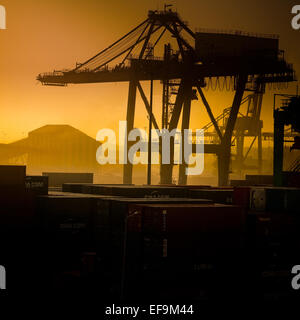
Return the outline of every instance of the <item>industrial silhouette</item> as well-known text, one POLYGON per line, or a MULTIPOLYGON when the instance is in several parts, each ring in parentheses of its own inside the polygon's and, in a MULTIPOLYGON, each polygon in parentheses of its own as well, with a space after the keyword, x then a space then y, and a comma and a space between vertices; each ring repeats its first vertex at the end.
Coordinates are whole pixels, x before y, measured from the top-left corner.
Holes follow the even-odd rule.
MULTIPOLYGON (((300 96, 274 94, 274 132, 263 132, 263 123, 260 118, 264 93, 269 86, 279 86, 295 80, 294 68, 286 62, 277 37, 272 35, 258 35, 241 32, 225 32, 201 30, 194 32, 167 4, 164 11, 150 11, 146 20, 119 40, 84 63, 77 63, 75 69, 38 75, 38 80, 45 85, 65 86, 70 83, 129 82, 127 113, 128 132, 134 127, 137 90, 141 96, 149 116, 149 128, 172 130, 177 127, 181 116, 181 130, 189 127, 192 100, 200 99, 211 120, 205 127, 205 152, 216 155, 217 165, 211 161, 209 171, 218 171, 219 187, 197 182, 186 186, 185 165, 160 165, 160 185, 151 184, 151 162, 148 168, 147 185, 132 185, 132 165, 108 165, 103 168, 96 162, 96 152, 100 143, 70 125, 47 125, 30 132, 27 138, 13 143, 0 145, 0 165, 0 184, 0 243, 0 286, 4 276, 2 265, 7 271, 9 290, 28 288, 35 292, 48 292, 52 289, 67 289, 96 296, 99 301, 112 305, 145 305, 154 300, 163 312, 170 306, 171 314, 188 313, 185 303, 201 305, 250 301, 252 308, 264 302, 299 302, 299 293, 292 289, 294 264, 299 263, 300 243, 299 189, 300 165, 299 153, 300 145, 300 96), (219 115, 215 116, 203 90, 233 90, 233 103, 219 115), (161 124, 152 112, 153 80, 160 80, 162 85, 161 124), (251 167, 261 173, 236 176, 233 180, 233 175, 251 167), (141 80, 150 82, 150 96, 146 97, 141 80), (123 169, 123 184, 114 184, 117 175, 123 169), (173 169, 179 172, 179 180, 173 180, 173 169), (101 182, 93 179, 98 171, 101 182), (257 146, 255 157, 249 152, 257 146), (265 139, 271 146, 263 149, 265 139), (233 174, 228 188, 229 172, 233 174), (240 109, 240 105, 246 105, 246 111, 240 109), (277 103, 277 95, 284 99, 277 103), (262 168, 269 171, 262 175, 262 168)), ((145 166, 137 165, 134 170, 144 172, 139 176, 145 180, 145 166)), ((151 161, 151 143, 148 150, 151 161)), ((204 176, 192 176, 195 180, 204 176)))
POLYGON ((80 172, 92 172, 99 173, 100 167, 96 160, 96 151, 100 144, 95 140, 82 132, 68 125, 46 125, 28 133, 28 137, 13 143, 0 145, 0 163, 5 164, 9 163, 14 164, 22 164, 27 166, 27 171, 33 174, 49 171, 80 172))
MULTIPOLYGON (((237 135, 237 142, 239 146, 238 157, 242 163, 243 155, 243 142, 245 136, 257 137, 259 154, 257 167, 261 167, 262 157, 260 116, 263 96, 267 84, 282 83, 287 83, 295 80, 293 67, 285 61, 283 51, 279 51, 279 40, 277 36, 252 34, 239 31, 229 32, 218 32, 214 30, 205 30, 193 32, 177 13, 166 7, 164 11, 149 11, 147 19, 114 43, 83 63, 77 63, 74 69, 41 74, 36 78, 44 85, 65 86, 70 83, 76 84, 89 83, 120 82, 129 82, 129 88, 127 110, 128 131, 134 128, 134 121, 137 89, 140 92, 150 119, 149 127, 160 128, 152 109, 153 80, 159 80, 163 83, 161 128, 166 128, 170 131, 178 127, 180 117, 182 113, 182 129, 189 128, 191 105, 192 100, 198 99, 198 93, 209 116, 217 137, 216 144, 205 144, 205 153, 212 153, 218 156, 218 170, 219 186, 228 185, 233 136, 236 122, 238 126, 237 135), (209 86, 213 80, 219 88, 225 88, 227 83, 232 83, 235 91, 234 99, 228 111, 224 122, 225 126, 221 129, 205 96, 202 89, 209 86), (240 106, 244 101, 249 101, 247 113, 243 119, 238 119, 240 106), (151 87, 149 101, 146 96, 140 82, 146 80, 150 81, 151 87), (154 50, 159 48, 160 44, 160 56, 154 56, 154 50), (245 92, 250 92, 249 96, 243 98, 245 92), (176 46, 179 50, 174 50, 172 46, 176 46)), ((161 164, 161 184, 172 184, 173 159, 169 165, 161 164)), ((132 183, 132 165, 127 163, 124 167, 123 183, 132 183)), ((181 164, 179 171, 179 184, 186 184, 185 164, 181 164)), ((148 171, 152 170, 149 164, 148 171)))

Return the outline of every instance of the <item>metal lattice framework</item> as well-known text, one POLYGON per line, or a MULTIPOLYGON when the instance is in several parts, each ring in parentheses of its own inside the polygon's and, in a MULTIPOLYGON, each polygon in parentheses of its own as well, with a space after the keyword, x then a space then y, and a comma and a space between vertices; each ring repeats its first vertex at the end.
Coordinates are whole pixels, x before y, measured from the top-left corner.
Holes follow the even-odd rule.
MULTIPOLYGON (((43 85, 52 85, 65 86, 69 84, 115 82, 129 82, 129 89, 127 109, 127 131, 133 129, 137 89, 140 94, 150 118, 150 123, 156 130, 160 127, 152 111, 152 93, 148 101, 140 82, 147 80, 151 82, 151 89, 154 80, 160 80, 163 84, 162 107, 162 119, 161 128, 166 128, 170 130, 177 128, 181 113, 182 117, 181 130, 189 128, 191 104, 192 100, 197 99, 197 92, 201 98, 218 138, 218 143, 205 145, 205 152, 218 155, 219 185, 227 185, 228 179, 232 140, 234 130, 239 111, 240 105, 244 102, 243 97, 246 90, 252 91, 253 97, 251 108, 248 107, 248 117, 251 121, 251 126, 255 126, 254 122, 259 120, 262 98, 266 83, 286 83, 294 80, 294 72, 292 66, 286 63, 283 58, 278 57, 271 59, 261 57, 248 59, 244 57, 220 60, 212 62, 208 61, 201 61, 195 46, 196 35, 180 17, 175 11, 165 9, 164 11, 149 11, 148 18, 118 40, 83 63, 77 63, 74 69, 41 74, 37 78, 43 85), (223 88, 227 86, 228 79, 233 82, 235 92, 233 102, 227 113, 226 126, 222 131, 202 90, 212 79, 224 79, 223 88), (176 42, 177 51, 172 50, 170 41, 176 42), (154 49, 160 51, 160 57, 154 57, 154 49), (173 102, 170 100, 173 94, 173 102)), ((171 152, 171 165, 161 165, 161 184, 172 184, 172 149, 171 152)), ((124 183, 132 183, 132 165, 127 163, 124 167, 124 183)), ((181 164, 179 171, 179 183, 184 184, 188 181, 185 172, 186 164, 181 164)))

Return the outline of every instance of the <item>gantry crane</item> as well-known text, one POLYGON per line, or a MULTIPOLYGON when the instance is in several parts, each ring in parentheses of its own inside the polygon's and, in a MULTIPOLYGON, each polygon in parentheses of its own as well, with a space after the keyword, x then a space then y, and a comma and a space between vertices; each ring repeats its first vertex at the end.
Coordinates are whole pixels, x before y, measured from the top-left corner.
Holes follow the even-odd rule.
MULTIPOLYGON (((300 95, 289 95, 276 94, 274 97, 273 113, 274 119, 274 151, 273 164, 274 186, 283 186, 283 151, 285 134, 284 129, 285 126, 291 126, 291 130, 292 130, 296 133, 294 137, 294 143, 290 149, 300 150, 300 95), (283 98, 280 107, 276 107, 276 99, 277 95, 283 98)), ((299 172, 300 168, 300 157, 293 164, 291 170, 299 172)))
MULTIPOLYGON (((198 32, 193 32, 177 13, 168 8, 162 11, 149 11, 147 19, 111 45, 83 63, 78 63, 74 69, 41 74, 37 78, 42 84, 64 86, 70 84, 116 82, 129 82, 129 88, 127 108, 127 127, 128 133, 134 126, 134 120, 137 90, 139 92, 155 129, 160 129, 155 116, 152 112, 152 95, 149 101, 141 85, 140 81, 150 81, 159 80, 163 83, 162 112, 162 121, 161 128, 166 128, 170 131, 177 128, 181 113, 182 119, 181 129, 189 129, 191 103, 199 94, 216 132, 218 136, 218 142, 213 144, 205 144, 203 152, 216 154, 218 158, 218 165, 219 185, 228 185, 229 168, 233 133, 245 90, 247 86, 253 84, 253 79, 259 79, 259 91, 265 83, 280 82, 294 81, 294 72, 292 66, 286 63, 284 59, 279 57, 278 50, 278 38, 271 36, 261 36, 235 32, 224 34, 210 31, 198 32), (233 79, 235 92, 233 101, 229 110, 225 128, 221 131, 202 89, 206 86, 209 80, 214 79, 233 79), (160 57, 154 57, 154 49, 163 46, 160 57), (171 41, 176 44, 177 51, 171 48, 171 41), (174 99, 170 101, 172 94, 174 99), (113 62, 114 66, 110 67, 113 62)), ((171 152, 171 165, 161 164, 161 184, 172 184, 173 157, 171 152)), ((124 164, 123 183, 132 183, 132 164, 124 164)), ((186 164, 182 163, 179 169, 179 184, 185 184, 187 180, 185 173, 186 164)))

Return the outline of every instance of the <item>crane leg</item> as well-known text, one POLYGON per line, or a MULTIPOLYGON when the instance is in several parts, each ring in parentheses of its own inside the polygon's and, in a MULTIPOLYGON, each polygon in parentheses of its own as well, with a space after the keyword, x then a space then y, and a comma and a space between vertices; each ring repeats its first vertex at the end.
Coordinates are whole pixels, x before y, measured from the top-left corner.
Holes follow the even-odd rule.
POLYGON ((238 77, 236 91, 232 106, 227 123, 225 133, 222 140, 221 145, 220 153, 218 155, 218 182, 219 186, 228 186, 230 164, 231 150, 231 144, 232 136, 236 121, 239 110, 245 89, 246 84, 247 80, 247 75, 242 74, 238 77))
POLYGON ((244 133, 245 132, 241 131, 237 133, 236 141, 237 149, 237 159, 236 157, 237 162, 236 164, 240 177, 241 177, 243 169, 244 157, 243 151, 244 149, 244 133))
MULTIPOLYGON (((172 114, 168 129, 170 133, 174 129, 176 129, 178 124, 182 108, 186 94, 187 89, 187 85, 186 81, 182 80, 178 90, 174 108, 172 114)), ((172 184, 173 182, 173 176, 174 154, 174 141, 173 137, 171 137, 170 142, 170 163, 168 164, 163 164, 161 161, 160 170, 160 184, 172 184)), ((160 154, 162 154, 162 142, 161 144, 162 139, 160 139, 160 154)), ((160 158, 161 158, 162 161, 162 155, 160 158)))
POLYGON ((274 186, 282 186, 283 182, 282 180, 283 160, 284 138, 284 121, 283 112, 277 111, 279 110, 274 110, 274 145, 273 166, 274 186))
POLYGON ((182 155, 182 162, 179 167, 179 177, 178 184, 182 185, 186 185, 187 183, 187 176, 185 171, 187 166, 185 162, 184 155, 184 129, 189 129, 190 117, 191 103, 192 87, 188 88, 187 89, 186 98, 184 102, 182 120, 182 149, 181 147, 182 155))
POLYGON ((258 131, 258 173, 261 174, 262 172, 262 141, 261 128, 259 128, 258 131))
MULTIPOLYGON (((135 80, 131 80, 129 84, 128 104, 127 107, 127 118, 126 116, 127 124, 127 136, 128 138, 128 133, 133 129, 134 123, 135 108, 136 100, 137 83, 135 80)), ((123 183, 126 184, 132 184, 132 179, 133 165, 127 161, 123 168, 123 183)), ((124 148, 124 153, 125 151, 128 156, 128 151, 130 147, 130 142, 126 143, 127 148, 124 148)))

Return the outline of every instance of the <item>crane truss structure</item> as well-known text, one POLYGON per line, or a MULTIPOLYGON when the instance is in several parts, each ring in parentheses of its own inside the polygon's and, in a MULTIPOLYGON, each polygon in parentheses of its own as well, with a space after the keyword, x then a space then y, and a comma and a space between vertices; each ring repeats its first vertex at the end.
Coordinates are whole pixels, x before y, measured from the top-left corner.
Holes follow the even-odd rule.
MULTIPOLYGON (((219 56, 214 59, 202 58, 201 49, 197 50, 197 36, 180 17, 177 12, 165 9, 164 11, 149 11, 147 19, 111 45, 83 63, 77 63, 74 69, 41 74, 36 78, 44 85, 65 86, 69 84, 120 82, 129 82, 129 88, 127 108, 127 128, 128 132, 133 129, 137 91, 139 92, 155 129, 161 129, 152 111, 152 97, 148 100, 140 82, 159 80, 163 83, 162 108, 162 119, 161 128, 165 128, 171 131, 177 127, 182 113, 181 131, 189 128, 191 105, 192 100, 197 99, 197 93, 199 94, 219 139, 218 143, 212 144, 205 144, 203 152, 216 154, 218 158, 218 171, 219 185, 228 185, 230 159, 233 134, 240 107, 247 87, 256 83, 256 93, 261 96, 261 89, 266 83, 289 82, 295 79, 293 67, 280 57, 278 51, 274 56, 268 54, 229 56, 219 56), (234 96, 232 104, 229 110, 225 128, 221 131, 210 106, 202 90, 209 80, 214 78, 234 79, 234 96), (154 50, 163 45, 163 52, 161 57, 154 57, 154 50), (172 51, 169 37, 178 47, 177 51, 172 51), (170 96, 173 92, 174 102, 170 103, 170 96)), ((171 147, 171 165, 161 164, 161 184, 172 184, 173 160, 171 147)), ((132 164, 124 164, 123 182, 127 184, 132 183, 132 164)), ((182 163, 179 169, 179 184, 186 184, 187 180, 185 173, 186 164, 182 163)), ((259 117, 259 107, 253 114, 259 117)), ((267 38, 262 38, 263 44, 267 38)), ((243 37, 239 34, 232 36, 243 37)), ((127 149, 131 148, 128 142, 127 149)), ((261 105, 260 99, 257 105, 261 105)))

